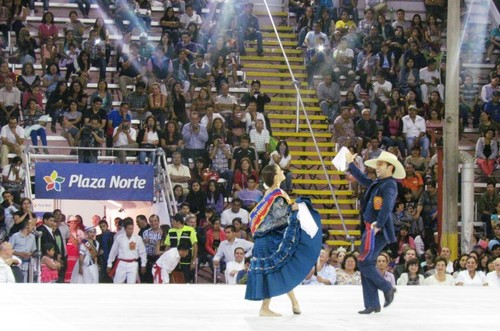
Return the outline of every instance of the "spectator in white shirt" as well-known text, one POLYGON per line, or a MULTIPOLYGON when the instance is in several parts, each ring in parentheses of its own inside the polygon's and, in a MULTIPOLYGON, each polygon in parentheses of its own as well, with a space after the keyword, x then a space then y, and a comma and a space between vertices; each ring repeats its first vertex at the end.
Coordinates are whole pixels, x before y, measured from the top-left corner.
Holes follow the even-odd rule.
POLYGON ((226 284, 231 285, 236 285, 236 277, 239 271, 244 269, 245 265, 244 266, 245 251, 242 247, 238 247, 234 249, 234 261, 231 261, 227 263, 225 274, 226 284))
POLYGON ((1 168, 5 167, 8 163, 8 154, 11 152, 16 154, 21 157, 23 157, 23 153, 24 135, 25 137, 24 129, 17 124, 17 118, 13 116, 9 118, 9 123, 1 128, 0 135, 2 143, 0 152, 1 154, 1 168))
MULTIPOLYGON (((136 142, 137 134, 137 130, 130 126, 130 121, 126 118, 124 118, 121 124, 114 129, 113 136, 113 147, 128 148, 138 148, 138 143, 136 142)), ((126 159, 127 153, 132 154, 137 153, 133 151, 130 152, 124 151, 117 151, 118 163, 122 164, 126 164, 126 159)))
POLYGON ((255 128, 250 130, 250 138, 252 147, 254 147, 257 154, 262 163, 261 168, 265 167, 269 163, 270 157, 268 150, 269 143, 270 137, 269 131, 265 127, 265 121, 262 119, 257 119, 255 122, 255 128))
MULTIPOLYGON (((216 267, 220 265, 221 260, 224 260, 226 264, 230 262, 235 260, 235 256, 234 252, 236 248, 240 247, 246 252, 245 255, 250 257, 254 244, 251 242, 243 239, 235 238, 236 228, 232 225, 230 225, 225 228, 226 240, 221 242, 213 259, 213 263, 216 267)), ((220 268, 224 270, 224 267, 220 268)))
POLYGON ((319 256, 317 263, 308 274, 303 282, 304 285, 334 285, 336 281, 336 273, 335 268, 328 263, 329 259, 329 255, 326 250, 322 249, 319 256))
POLYGON ((500 258, 496 258, 494 262, 494 264, 495 270, 487 274, 486 278, 488 285, 488 286, 499 287, 500 287, 500 258))
POLYGON ((245 228, 248 226, 249 220, 249 213, 245 209, 241 208, 243 204, 242 200, 238 198, 234 198, 231 203, 231 208, 224 210, 221 215, 221 225, 224 227, 231 226, 233 219, 237 218, 241 218, 243 227, 245 228))
POLYGON ((14 275, 8 261, 12 258, 13 252, 13 248, 11 244, 7 242, 3 242, 5 243, 0 244, 0 283, 15 283, 14 275))
POLYGON ((203 22, 202 23, 202 18, 195 12, 194 11, 193 6, 191 3, 187 3, 185 7, 185 13, 181 15, 179 20, 181 24, 184 29, 187 29, 188 24, 192 22, 197 24, 198 29, 200 29, 203 22))
POLYGON ((5 80, 5 87, 0 89, 0 123, 4 124, 8 121, 11 116, 18 118, 19 116, 20 109, 21 93, 19 89, 14 86, 14 82, 12 78, 8 77, 5 80))
POLYGON ((406 142, 407 148, 407 154, 413 146, 420 146, 422 150, 421 155, 425 158, 427 158, 429 154, 429 148, 430 142, 426 134, 426 128, 425 119, 417 114, 417 110, 416 106, 412 105, 408 107, 408 114, 402 118, 403 124, 403 135, 406 142))
POLYGON ((427 104, 429 100, 429 93, 434 91, 438 91, 442 100, 444 96, 444 85, 440 83, 440 73, 436 67, 436 60, 432 58, 428 60, 427 67, 420 69, 419 73, 421 93, 422 93, 422 101, 427 104))

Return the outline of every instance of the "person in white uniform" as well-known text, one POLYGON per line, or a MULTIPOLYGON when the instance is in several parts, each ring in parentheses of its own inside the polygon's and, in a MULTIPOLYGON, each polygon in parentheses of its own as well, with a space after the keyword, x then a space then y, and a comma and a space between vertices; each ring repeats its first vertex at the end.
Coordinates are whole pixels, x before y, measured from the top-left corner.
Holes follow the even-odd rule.
POLYGON ((85 227, 86 239, 82 240, 79 246, 79 258, 73 270, 70 283, 74 283, 95 284, 99 283, 99 271, 97 265, 97 258, 99 250, 99 242, 91 237, 96 235, 96 226, 85 227))
POLYGON ((499 287, 500 287, 500 258, 496 258, 494 262, 494 264, 495 270, 488 273, 486 277, 486 279, 488 286, 499 287))
POLYGON ((113 279, 114 283, 120 284, 126 282, 129 284, 136 284, 138 264, 138 259, 141 258, 141 267, 140 271, 143 275, 146 270, 147 257, 144 243, 141 237, 133 233, 134 229, 134 222, 132 218, 128 217, 123 220, 125 230, 124 234, 116 237, 110 252, 107 264, 107 271, 113 279), (112 265, 116 258, 115 266, 112 265))
POLYGON ((170 280, 169 274, 175 269, 179 262, 181 258, 185 258, 189 254, 190 246, 184 243, 180 243, 178 247, 171 247, 167 252, 163 253, 153 266, 152 270, 153 278, 155 284, 169 284, 170 280))

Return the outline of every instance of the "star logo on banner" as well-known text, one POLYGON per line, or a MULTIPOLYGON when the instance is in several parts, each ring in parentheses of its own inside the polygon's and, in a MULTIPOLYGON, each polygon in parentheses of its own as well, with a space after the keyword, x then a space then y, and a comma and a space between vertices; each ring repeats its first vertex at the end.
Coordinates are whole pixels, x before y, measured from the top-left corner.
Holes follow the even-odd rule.
POLYGON ((52 171, 52 172, 50 176, 44 176, 43 178, 46 183, 47 183, 46 187, 46 191, 49 191, 54 190, 58 192, 62 191, 61 190, 61 185, 65 180, 65 178, 59 176, 56 170, 52 171))

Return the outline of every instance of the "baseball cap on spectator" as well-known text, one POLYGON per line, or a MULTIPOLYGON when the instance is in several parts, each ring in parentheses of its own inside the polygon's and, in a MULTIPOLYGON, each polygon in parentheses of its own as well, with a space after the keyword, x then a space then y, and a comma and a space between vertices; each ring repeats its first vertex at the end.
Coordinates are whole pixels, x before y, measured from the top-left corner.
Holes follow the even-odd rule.
POLYGON ((498 244, 494 244, 491 249, 491 251, 493 251, 499 248, 500 248, 500 244, 496 243, 498 244))
POLYGON ((346 80, 347 79, 346 76, 342 75, 340 76, 340 80, 346 80))
POLYGON ((417 109, 416 105, 410 105, 408 108, 408 110, 412 109, 417 110, 417 109))

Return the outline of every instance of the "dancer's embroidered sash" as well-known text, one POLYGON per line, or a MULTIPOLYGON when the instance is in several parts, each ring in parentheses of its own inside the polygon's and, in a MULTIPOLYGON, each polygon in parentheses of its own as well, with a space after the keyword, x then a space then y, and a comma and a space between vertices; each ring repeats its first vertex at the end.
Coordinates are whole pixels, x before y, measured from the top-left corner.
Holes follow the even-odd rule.
POLYGON ((288 202, 289 199, 282 193, 281 189, 276 189, 261 200, 253 210, 250 214, 250 219, 252 220, 251 229, 252 234, 254 234, 269 212, 273 203, 276 198, 281 197, 285 198, 288 202))

